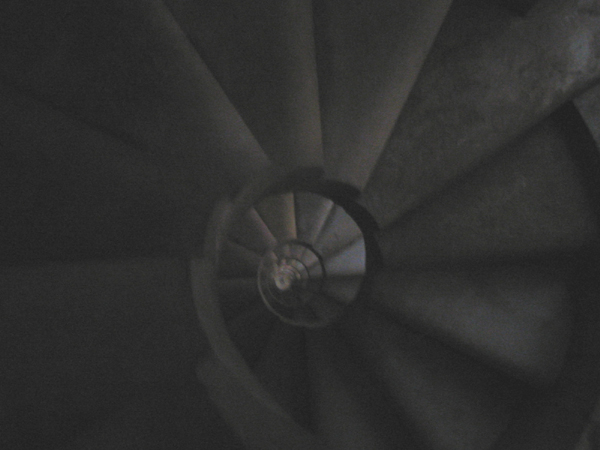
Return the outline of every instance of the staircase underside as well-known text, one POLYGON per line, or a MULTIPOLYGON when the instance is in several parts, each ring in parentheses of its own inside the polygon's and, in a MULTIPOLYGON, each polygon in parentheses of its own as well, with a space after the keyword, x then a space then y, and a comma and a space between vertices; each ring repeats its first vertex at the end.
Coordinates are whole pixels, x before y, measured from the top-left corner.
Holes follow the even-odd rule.
POLYGON ((600 445, 596 402, 600 396, 600 50, 600 5, 599 1, 423 0, 287 0, 278 2, 141 0, 135 2, 58 0, 42 6, 32 0, 2 2, 0 9, 0 447, 14 449, 244 448, 462 450, 591 450, 600 445))

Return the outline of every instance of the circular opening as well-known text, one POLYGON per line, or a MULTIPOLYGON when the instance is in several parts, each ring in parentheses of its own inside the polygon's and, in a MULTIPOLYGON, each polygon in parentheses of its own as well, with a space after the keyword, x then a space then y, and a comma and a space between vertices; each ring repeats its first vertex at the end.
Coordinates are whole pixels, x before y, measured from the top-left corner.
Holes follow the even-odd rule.
POLYGON ((270 185, 266 178, 246 188, 238 195, 223 225, 221 241, 233 243, 233 247, 224 246, 226 251, 220 254, 218 270, 225 278, 242 274, 251 263, 246 250, 260 255, 257 283, 263 304, 282 321, 292 325, 308 327, 323 327, 342 317, 348 305, 355 301, 366 286, 367 275, 379 261, 374 234, 377 228, 373 218, 354 200, 359 193, 343 183, 300 177, 276 178, 270 185))
POLYGON ((309 244, 296 240, 290 240, 278 244, 264 255, 261 261, 258 272, 258 284, 262 299, 266 306, 283 321, 300 326, 322 326, 329 322, 331 318, 325 317, 318 304, 326 301, 325 294, 322 289, 326 276, 325 266, 322 258, 309 244))

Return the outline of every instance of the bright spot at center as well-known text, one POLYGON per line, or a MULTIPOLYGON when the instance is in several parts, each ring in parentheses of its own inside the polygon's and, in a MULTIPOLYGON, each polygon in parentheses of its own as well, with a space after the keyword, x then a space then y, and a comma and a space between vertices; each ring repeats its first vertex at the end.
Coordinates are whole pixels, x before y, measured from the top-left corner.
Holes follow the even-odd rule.
POLYGON ((273 276, 276 287, 281 291, 285 291, 291 287, 296 277, 294 273, 290 268, 286 267, 279 267, 275 272, 273 276))

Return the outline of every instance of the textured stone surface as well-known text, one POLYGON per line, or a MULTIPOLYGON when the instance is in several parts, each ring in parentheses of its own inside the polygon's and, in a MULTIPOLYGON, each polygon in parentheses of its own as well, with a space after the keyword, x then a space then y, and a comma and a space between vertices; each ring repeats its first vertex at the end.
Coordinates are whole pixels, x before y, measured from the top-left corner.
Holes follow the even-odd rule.
POLYGON ((270 196, 263 199, 256 205, 256 209, 263 220, 275 238, 280 242, 297 238, 296 218, 295 209, 295 201, 293 193, 286 193, 280 195, 270 196))
POLYGON ((600 84, 598 84, 583 93, 574 100, 574 104, 578 109, 596 142, 596 144, 600 149, 600 84))
POLYGON ((162 383, 183 386, 193 372, 193 364, 208 347, 199 329, 194 313, 185 263, 175 260, 141 259, 121 262, 86 264, 61 264, 3 269, 0 273, 0 405, 0 442, 3 448, 62 448, 81 431, 123 407, 132 399, 162 383))
POLYGON ((443 262, 450 263, 462 260, 476 260, 484 263, 491 258, 522 257, 531 254, 574 250, 597 241, 598 225, 565 137, 552 120, 548 120, 533 129, 520 140, 512 144, 493 160, 454 184, 442 193, 381 233, 380 245, 386 264, 410 266, 443 262))
POLYGON ((219 192, 231 190, 266 162, 266 157, 219 85, 161 0, 145 0, 131 3, 61 0, 46 4, 41 9, 36 1, 4 1, 0 6, 0 27, 4 31, 0 45, 0 78, 103 130, 115 135, 160 159, 165 166, 176 167, 189 175, 208 180, 203 189, 219 192))
POLYGON ((232 372, 231 365, 227 365, 217 358, 209 358, 199 364, 197 370, 198 377, 202 380, 222 415, 238 435, 242 437, 247 448, 273 450, 283 449, 296 450, 327 450, 321 438, 303 428, 281 409, 264 389, 246 370, 232 372))
POLYGON ((155 450, 177 449, 186 450, 195 450, 201 448, 236 450, 244 450, 246 447, 225 423, 211 402, 205 389, 191 376, 185 383, 175 384, 160 384, 134 398, 128 400, 124 406, 113 414, 101 419, 83 430, 71 446, 61 446, 60 448, 71 450, 130 450, 134 449, 155 450))
POLYGON ((322 0, 314 2, 315 20, 315 35, 317 55, 326 175, 362 189, 365 185, 398 115, 405 102, 448 9, 450 0, 380 0, 375 2, 368 0, 322 0))
MULTIPOLYGON (((216 194, 233 189, 265 161, 256 142, 161 1, 119 2, 57 1, 40 8, 37 2, 17 0, 0 5, 2 78, 50 104, 128 142, 158 161, 149 168, 126 150, 114 160, 102 161, 95 149, 70 167, 99 167, 99 183, 116 184, 92 189, 97 179, 78 172, 79 182, 70 187, 61 164, 50 163, 51 176, 37 181, 49 153, 39 152, 13 179, 27 173, 14 192, 32 182, 38 192, 13 197, 46 203, 56 193, 64 197, 44 206, 67 208, 72 196, 83 206, 88 192, 93 194, 85 224, 107 211, 98 226, 136 214, 137 198, 155 202, 128 228, 129 222, 93 242, 99 248, 106 239, 115 248, 147 230, 141 223, 171 217, 171 193, 190 194, 191 201, 210 206, 216 194), (144 190, 146 176, 162 188, 144 190), (65 183, 42 193, 46 181, 65 183), (70 194, 73 187, 90 189, 70 194), (153 217, 154 206, 164 215, 153 217), (163 192, 162 183, 173 185, 163 192)), ((211 448, 238 448, 238 442, 215 440, 211 433, 228 432, 188 371, 205 347, 196 326, 185 265, 177 263, 136 264, 122 263, 1 270, 0 279, 0 448, 65 448, 72 437, 82 432, 76 443, 81 449, 138 445, 143 448, 184 448, 202 443, 211 448)), ((459 1, 454 18, 450 19, 413 97, 380 170, 387 173, 369 193, 376 216, 385 224, 416 205, 536 121, 593 79, 598 38, 597 1, 542 2, 526 19, 511 18, 491 9, 489 22, 474 5, 459 1)), ((571 189, 571 167, 554 140, 542 137, 535 153, 523 158, 514 171, 482 173, 449 191, 447 201, 416 213, 415 244, 398 239, 416 252, 424 241, 418 233, 431 231, 427 257, 438 258, 440 248, 453 258, 458 247, 464 257, 508 253, 580 243, 597 230, 582 204, 579 188, 571 189), (431 224, 422 231, 417 214, 430 214, 431 224), (542 154, 549 158, 535 176, 542 154), (469 237, 458 246, 449 237, 469 237)), ((367 358, 374 357, 388 386, 405 404, 424 441, 459 449, 485 447, 501 430, 514 399, 523 398, 512 382, 433 341, 406 330, 390 330, 377 324, 367 330, 367 358)), ((521 446, 505 445, 504 450, 532 450, 531 441, 551 443, 544 449, 564 450, 565 436, 576 432, 598 392, 598 323, 597 280, 589 289, 589 302, 579 306, 584 320, 559 383, 533 399, 532 414, 514 421, 510 436, 529 436, 521 446)), ((260 406, 227 369, 210 359, 200 372, 223 407, 220 411, 264 448, 264 436, 275 438, 279 448, 289 448, 291 424, 269 404, 260 406)), ((312 439, 298 439, 298 448, 320 448, 312 439)), ((4 147, 13 128, 7 125, 0 138, 4 147)), ((171 230, 166 225, 156 242, 164 243, 171 230)), ((23 119, 21 137, 35 132, 23 119)), ((251 318, 244 325, 249 336, 256 324, 251 318)), ((359 326, 347 329, 354 337, 365 317, 359 316, 359 326)), ((372 388, 370 376, 360 382, 372 388)), ((191 217, 176 218, 189 225, 191 217)), ((53 223, 60 224, 60 208, 53 223)), ((201 217, 209 208, 195 210, 201 217)), ((74 146, 65 154, 76 155, 74 146)))
POLYGON ((336 330, 320 329, 307 331, 307 347, 309 370, 311 385, 311 397, 315 427, 324 438, 331 450, 384 450, 401 448, 408 450, 419 448, 413 441, 413 437, 403 421, 387 391, 381 385, 372 382, 371 374, 352 346, 336 330))
POLYGON ((434 336, 457 349, 468 353, 510 375, 536 385, 551 385, 556 379, 562 368, 572 329, 572 312, 569 305, 570 301, 566 286, 569 272, 522 266, 510 266, 498 268, 474 268, 462 271, 383 271, 375 276, 369 297, 370 302, 400 323, 405 323, 427 335, 434 336))
POLYGON ((175 0, 165 0, 177 21, 205 60, 208 66, 263 148, 272 160, 289 168, 305 165, 322 165, 321 130, 316 63, 313 35, 312 5, 310 0, 274 0, 255 2, 240 0, 224 0, 216 2, 175 0))
POLYGON ((257 302, 251 309, 236 316, 227 324, 227 330, 231 339, 244 359, 246 360, 247 364, 252 365, 258 360, 272 332, 273 327, 277 320, 274 314, 269 311, 262 302, 257 302))
POLYGON ((268 341, 265 345, 259 359, 253 368, 256 375, 265 388, 282 407, 286 411, 300 424, 308 429, 312 420, 311 401, 304 334, 305 330, 301 327, 297 327, 278 321, 274 326, 268 341))
POLYGON ((533 392, 524 399, 523 406, 498 443, 495 450, 528 450, 540 448, 551 450, 573 449, 579 440, 586 424, 591 418, 600 393, 600 305, 597 298, 600 286, 600 268, 598 256, 588 258, 579 258, 571 263, 573 277, 570 288, 571 297, 576 320, 563 368, 556 382, 548 388, 541 391, 533 392))
POLYGON ((539 0, 495 0, 495 2, 504 7, 505 7, 516 14, 523 16, 527 14, 534 6, 535 4, 539 3, 539 0))
POLYGON ((212 209, 213 193, 199 190, 204 180, 191 178, 179 169, 163 165, 159 158, 155 158, 19 92, 0 84, 0 193, 2 220, 0 226, 0 263, 11 264, 29 261, 112 258, 199 251, 208 212, 212 209), (187 236, 183 230, 192 231, 187 236))
POLYGON ((350 320, 344 326, 344 331, 371 371, 371 375, 382 384, 402 415, 407 418, 407 422, 416 438, 428 448, 454 450, 489 450, 505 428, 521 399, 523 392, 518 383, 468 357, 454 351, 441 343, 389 321, 383 316, 371 311, 362 311, 357 309, 350 320))
POLYGON ((600 5, 596 2, 571 0, 560 2, 543 2, 525 18, 508 17, 484 4, 458 2, 451 9, 429 56, 366 189, 363 201, 381 225, 386 225, 447 185, 450 181, 466 172, 543 118, 560 105, 593 83, 600 75, 600 5))
POLYGON ((580 440, 574 450, 596 450, 600 449, 600 404, 597 404, 595 410, 580 439, 580 440))

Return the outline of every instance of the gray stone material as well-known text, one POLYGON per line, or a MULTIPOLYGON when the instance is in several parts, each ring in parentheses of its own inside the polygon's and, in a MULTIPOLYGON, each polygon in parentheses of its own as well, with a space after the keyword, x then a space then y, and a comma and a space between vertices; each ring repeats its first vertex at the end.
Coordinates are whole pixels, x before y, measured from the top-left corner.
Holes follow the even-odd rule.
POLYGON ((330 450, 388 450, 400 448, 410 450, 420 448, 413 440, 412 434, 403 422, 388 392, 379 383, 373 383, 369 370, 358 356, 356 350, 335 330, 329 329, 312 330, 307 333, 307 343, 308 363, 311 385, 313 416, 318 433, 324 438, 330 450))
POLYGON ((141 149, 159 159, 165 167, 174 167, 201 180, 205 189, 220 192, 232 191, 266 163, 266 156, 204 62, 161 0, 146 0, 133 2, 60 0, 40 6, 36 1, 25 0, 18 2, 1 2, 0 7, 0 28, 2 32, 0 43, 0 78, 70 114, 141 149))
POLYGON ((580 440, 574 450, 600 450, 600 402, 596 407, 593 414, 580 439, 580 440))
POLYGON ((461 260, 474 260, 485 264, 496 259, 533 256, 558 251, 573 251, 597 242, 598 225, 578 171, 563 135, 552 120, 547 120, 513 143, 495 158, 452 185, 445 191, 381 233, 380 244, 386 264, 412 267, 438 263, 455 263, 461 260))
POLYGON ((165 0, 178 23, 194 45, 264 150, 273 161, 290 168, 323 164, 319 97, 313 31, 312 2, 308 0, 263 0, 259 1, 227 0, 212 2, 197 0, 165 0))
POLYGON ((473 268, 461 271, 444 270, 416 272, 388 270, 375 274, 369 298, 370 302, 377 306, 400 323, 405 323, 425 334, 436 337, 451 346, 475 357, 512 376, 538 386, 549 386, 555 381, 562 368, 571 333, 572 315, 566 281, 570 274, 566 271, 517 266, 496 268, 473 268))
POLYGON ((265 345, 261 354, 253 369, 260 382, 279 404, 301 425, 308 429, 312 419, 310 387, 309 382, 305 344, 304 329, 283 323, 279 321, 274 325, 268 341, 265 345))
POLYGON ((468 171, 564 103, 594 83, 600 75, 600 4, 587 0, 546 1, 536 6, 526 18, 503 17, 501 13, 492 16, 476 13, 488 7, 487 3, 478 7, 472 4, 463 10, 458 6, 451 10, 431 53, 427 60, 366 189, 363 201, 381 225, 386 225, 445 187, 450 181, 468 171), (486 18, 490 26, 477 29, 486 18))
MULTIPOLYGON (((575 441, 600 394, 600 278, 594 258, 573 257, 572 250, 598 243, 598 223, 572 153, 578 123, 562 124, 544 117, 595 82, 600 72, 600 2, 596 0, 542 0, 521 18, 499 6, 511 0, 456 0, 408 102, 404 104, 450 0, 222 0, 55 0, 41 5, 35 0, 0 1, 0 153, 3 199, 0 250, 25 248, 27 256, 115 257, 109 261, 0 268, 0 449, 142 448, 297 449, 566 450, 575 441), (355 299, 361 277, 333 276, 318 296, 325 311, 344 306, 347 313, 331 329, 306 329, 281 324, 260 301, 256 276, 260 255, 278 237, 322 235, 327 244, 347 241, 353 229, 328 202, 305 195, 253 211, 234 242, 219 238, 218 229, 237 213, 218 198, 255 179, 239 196, 243 212, 280 170, 260 174, 270 156, 288 167, 326 163, 329 174, 363 188, 395 123, 395 128, 362 199, 385 228, 380 236, 387 272, 375 273, 369 297, 355 299), (197 252, 213 209, 205 247, 208 259, 123 259, 130 252, 197 252), (553 264, 567 251, 568 280, 550 268, 541 274, 513 261, 553 255, 553 264), (320 150, 321 131, 327 143, 325 156, 320 150), (511 267, 502 272, 496 258, 511 267)), ((362 273, 364 246, 359 241, 327 262, 330 275, 362 273)), ((575 101, 592 130, 597 100, 575 101)), ((582 442, 592 446, 598 435, 595 415, 582 442)), ((281 270, 280 290, 288 290, 293 277, 281 270)))
POLYGON ((597 84, 574 99, 574 103, 579 111, 595 141, 597 146, 600 148, 600 84, 597 84))
POLYGON ((403 327, 372 311, 355 309, 351 319, 343 324, 345 334, 349 337, 358 354, 366 361, 373 377, 383 385, 410 426, 414 435, 426 448, 450 450, 489 450, 504 430, 522 397, 522 391, 518 384, 472 359, 454 351, 439 342, 403 327))
POLYGON ((116 262, 60 264, 0 269, 0 393, 1 447, 9 449, 67 447, 75 436, 95 421, 100 420, 124 407, 132 400, 153 390, 156 386, 168 384, 178 389, 188 384, 192 374, 194 362, 209 349, 195 318, 185 262, 172 259, 136 259, 116 262))
POLYGON ((326 172, 329 177, 363 188, 383 148, 396 119, 409 94, 451 2, 447 0, 351 0, 321 0, 314 2, 315 20, 315 31, 325 164, 326 172))
MULTIPOLYGON (((20 263, 25 261, 82 260, 176 253, 185 248, 189 251, 198 250, 191 239, 185 246, 179 239, 181 228, 191 210, 210 209, 215 194, 209 188, 200 193, 192 187, 196 183, 174 167, 166 167, 160 160, 97 130, 86 123, 64 114, 4 84, 0 84, 0 168, 0 207, 2 214, 0 229, 0 262, 4 264, 20 263)), ((206 221, 201 219, 195 223, 202 230, 206 221)))

